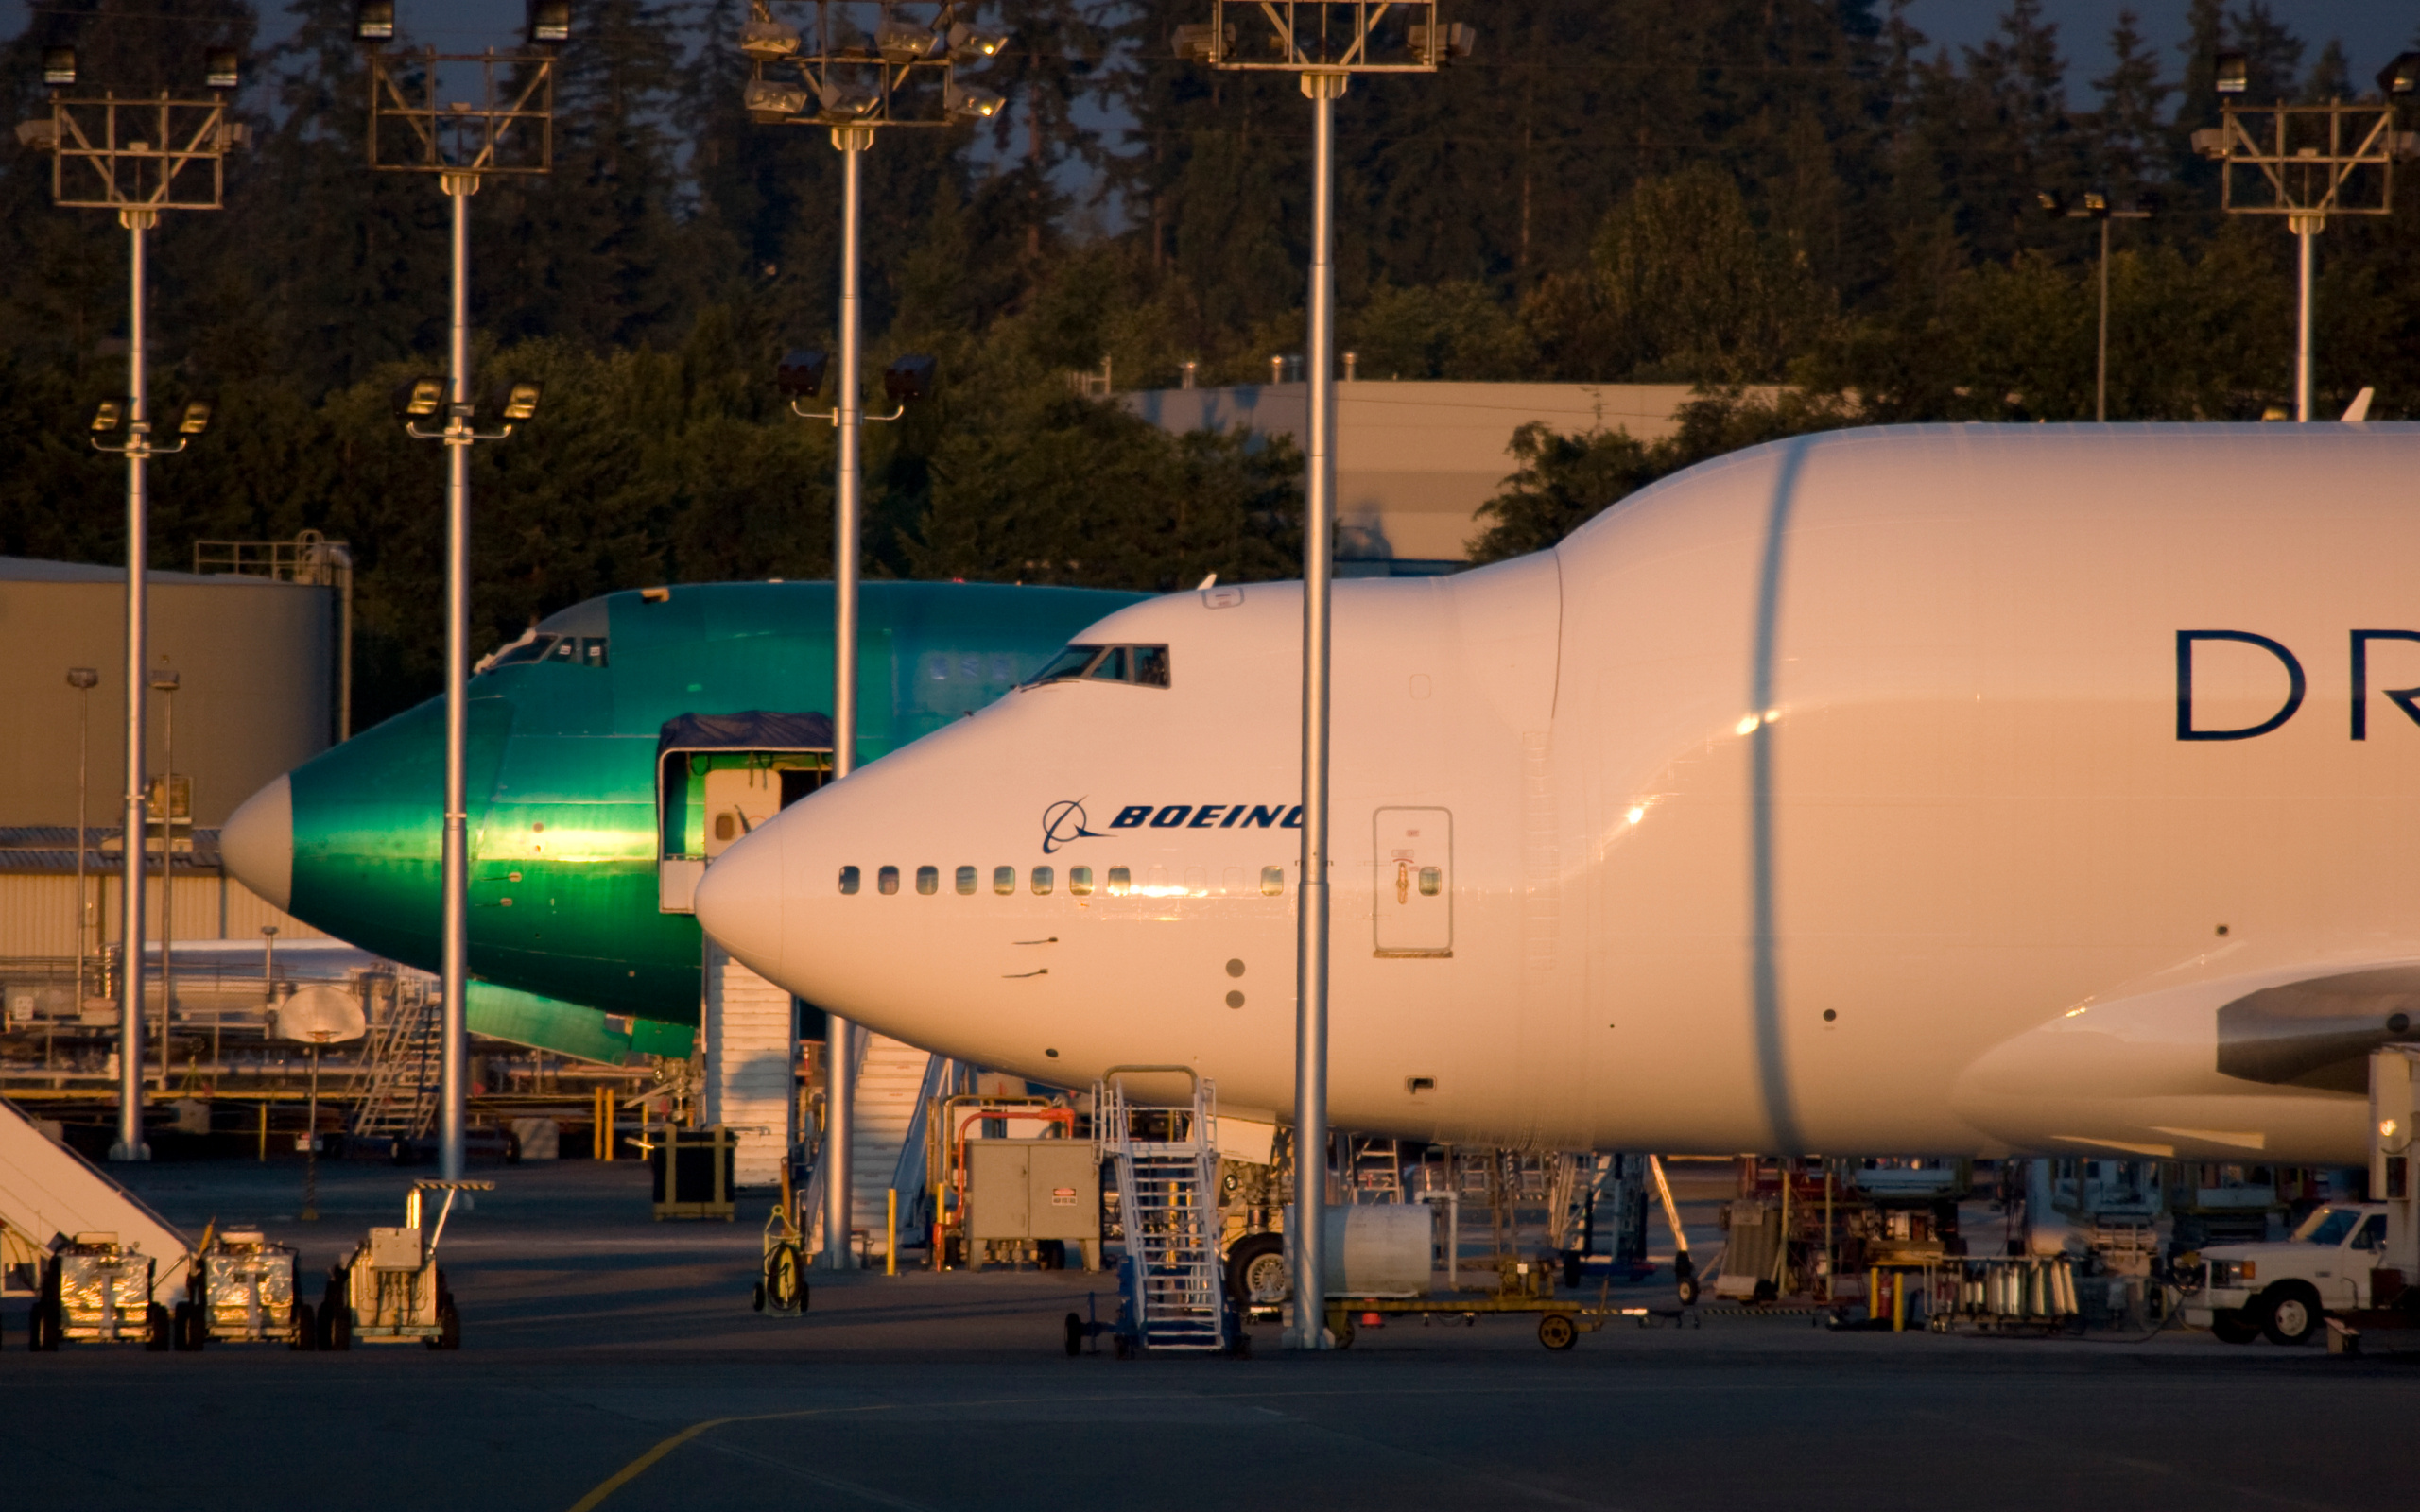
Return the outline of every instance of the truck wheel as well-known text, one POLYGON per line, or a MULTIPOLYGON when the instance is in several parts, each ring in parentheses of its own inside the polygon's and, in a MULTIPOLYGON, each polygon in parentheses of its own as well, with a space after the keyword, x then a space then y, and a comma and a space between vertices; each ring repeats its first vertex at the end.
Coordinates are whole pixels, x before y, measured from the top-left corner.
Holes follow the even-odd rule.
POLYGON ((1550 1350, 1560 1351, 1573 1349, 1577 1338, 1577 1328, 1567 1315, 1558 1313, 1547 1313, 1541 1317, 1538 1333, 1541 1344, 1550 1350))
POLYGON ((2220 1341, 2234 1345, 2247 1345, 2258 1338, 2262 1331, 2260 1322, 2242 1310, 2223 1309, 2213 1313, 2212 1332, 2220 1341))
POLYGON ((1087 1332, 1082 1319, 1077 1314, 1070 1312, 1064 1317, 1064 1352, 1069 1358, 1079 1357, 1087 1335, 1087 1332))
POLYGON ((319 1337, 316 1320, 312 1307, 306 1302, 298 1301, 292 1305, 290 1315, 291 1330, 290 1348, 295 1350, 315 1351, 319 1346, 319 1337))
POLYGON ((2285 1282, 2269 1290, 2267 1314, 2262 1331, 2273 1344, 2290 1347, 2304 1345, 2322 1328, 2323 1311, 2317 1293, 2305 1282, 2285 1282))
POLYGON ((1238 1308, 1271 1307, 1283 1303, 1289 1292, 1282 1234, 1265 1233, 1245 1236, 1230 1246, 1226 1265, 1227 1291, 1238 1308))
POLYGON ((158 1303, 150 1303, 147 1310, 147 1332, 145 1347, 148 1352, 164 1352, 174 1348, 176 1328, 174 1318, 166 1307, 158 1303))

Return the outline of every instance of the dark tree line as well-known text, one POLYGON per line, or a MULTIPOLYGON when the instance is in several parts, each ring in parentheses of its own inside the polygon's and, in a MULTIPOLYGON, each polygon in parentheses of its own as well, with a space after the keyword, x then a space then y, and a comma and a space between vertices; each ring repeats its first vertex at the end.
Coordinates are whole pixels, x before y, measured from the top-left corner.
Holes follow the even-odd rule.
MULTIPOLYGON (((1526 434, 1478 546, 1488 557, 1544 545, 1645 481, 1721 449, 1815 425, 1920 419, 2072 419, 2092 412, 2093 229, 2035 211, 2039 190, 2158 198, 2157 216, 2121 228, 2112 275, 2114 419, 2252 419, 2289 397, 2292 243, 2276 224, 2227 218, 2189 133, 2216 120, 2212 60, 2226 46, 2251 55, 2255 97, 2357 97, 2341 48, 2289 33, 2259 0, 2195 0, 2187 36, 2152 38, 2121 14, 2106 75, 2079 79, 2035 0, 2013 0, 1989 43, 1945 53, 1876 0, 1502 0, 1484 8, 1480 53, 1436 77, 1361 78, 1340 107, 1340 283, 1344 335, 1365 377, 1690 382, 1708 389, 1674 442, 1526 434), (1801 390, 1776 404, 1737 398, 1737 386, 1785 382, 1801 390)), ((1109 365, 1118 387, 1254 379, 1301 345, 1309 117, 1290 77, 1215 75, 1175 60, 1168 40, 1198 0, 1000 0, 992 12, 1011 40, 984 79, 1011 103, 990 122, 887 133, 867 159, 864 257, 873 356, 931 351, 943 373, 935 402, 869 435, 870 572, 1152 587, 1297 570, 1296 454, 1214 438, 1172 438, 1071 390, 1067 374, 1109 365)), ((741 0, 585 0, 562 60, 557 171, 545 180, 490 180, 473 214, 482 371, 547 383, 541 421, 478 455, 477 615, 496 639, 580 596, 660 579, 820 575, 829 531, 830 432, 786 415, 768 380, 777 352, 828 341, 835 296, 838 159, 820 131, 752 126, 739 107, 741 0)), ((403 438, 386 394, 443 352, 445 202, 426 179, 365 170, 366 82, 348 0, 293 0, 269 48, 244 0, 60 0, 0 48, 0 112, 14 121, 41 112, 40 50, 73 42, 94 87, 194 93, 205 46, 246 47, 251 144, 233 165, 225 213, 169 216, 154 239, 154 389, 219 400, 218 431, 156 470, 158 559, 174 566, 199 539, 269 539, 312 526, 353 542, 359 559, 363 713, 399 709, 436 685, 439 450, 403 438)), ((48 160, 11 142, 0 159, 0 551, 107 561, 122 553, 115 470, 83 447, 80 419, 125 382, 124 235, 106 215, 51 207, 48 160)), ((2390 218, 2332 220, 2321 245, 2320 404, 2375 385, 2380 419, 2420 409, 2420 243, 2408 194, 2390 218)))

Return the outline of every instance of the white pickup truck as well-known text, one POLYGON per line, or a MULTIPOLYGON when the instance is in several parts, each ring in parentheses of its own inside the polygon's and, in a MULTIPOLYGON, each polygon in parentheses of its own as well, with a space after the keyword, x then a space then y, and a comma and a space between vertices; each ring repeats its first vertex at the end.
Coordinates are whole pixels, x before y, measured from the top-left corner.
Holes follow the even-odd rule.
POLYGON ((2372 1275, 2386 1241, 2387 1211, 2379 1205, 2330 1204, 2312 1212, 2287 1241, 2273 1243, 2214 1245, 2198 1252, 2206 1271, 2203 1290, 2186 1299, 2185 1320, 2188 1325, 2208 1327, 2224 1342, 2245 1344, 2263 1334, 2279 1345, 2300 1345, 2320 1332, 2325 1312, 2368 1308, 2372 1275))

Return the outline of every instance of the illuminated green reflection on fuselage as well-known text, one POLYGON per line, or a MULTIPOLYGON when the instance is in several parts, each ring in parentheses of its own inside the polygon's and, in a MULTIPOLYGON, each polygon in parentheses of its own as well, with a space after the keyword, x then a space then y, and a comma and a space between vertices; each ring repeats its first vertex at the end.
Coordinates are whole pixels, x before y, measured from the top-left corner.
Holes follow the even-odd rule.
MULTIPOLYGON (((700 935, 692 917, 659 912, 652 763, 661 726, 680 713, 830 710, 832 592, 828 583, 679 586, 661 603, 620 592, 548 621, 603 618, 610 650, 603 667, 553 660, 497 666, 470 682, 471 971, 484 982, 676 1025, 697 1022, 700 935)), ((437 970, 443 702, 432 699, 331 750, 293 772, 292 914, 382 956, 437 970)), ((861 590, 858 761, 870 761, 994 700, 1046 662, 1081 627, 1142 595, 1073 589, 876 582, 861 590)))

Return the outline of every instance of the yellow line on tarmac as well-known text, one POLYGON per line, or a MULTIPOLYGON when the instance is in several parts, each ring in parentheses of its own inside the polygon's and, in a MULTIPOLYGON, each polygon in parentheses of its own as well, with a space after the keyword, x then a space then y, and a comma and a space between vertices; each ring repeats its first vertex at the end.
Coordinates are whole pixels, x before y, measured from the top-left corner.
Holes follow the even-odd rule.
MULTIPOLYGON (((1219 1390, 1110 1392, 1053 1398, 1061 1405, 1147 1400, 1250 1403, 1253 1401, 1379 1397, 1407 1398, 1535 1395, 1549 1391, 1566 1399, 1575 1391, 1569 1383, 1558 1382, 1549 1386, 1489 1390, 1461 1387, 1362 1387, 1223 1392, 1219 1390)), ((568 1512, 591 1512, 678 1448, 714 1429, 734 1424, 896 1411, 907 1403, 869 1403, 725 1417, 697 1422, 660 1441, 575 1503, 568 1512)), ((1028 1404, 1036 1399, 1029 1394, 923 1403, 925 1408, 959 1408, 1028 1404)), ((1556 1501, 1569 1500, 1513 1484, 1512 1489, 1556 1501)))
POLYGON ((660 1441, 575 1503, 569 1512, 589 1512, 682 1445, 712 1430, 725 1425, 799 1418, 820 1416, 896 1411, 895 1404, 879 1403, 852 1406, 812 1408, 764 1414, 725 1417, 695 1423, 660 1441))

